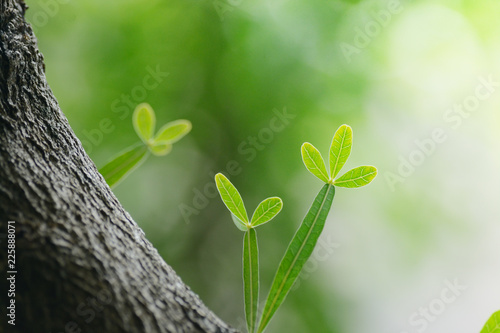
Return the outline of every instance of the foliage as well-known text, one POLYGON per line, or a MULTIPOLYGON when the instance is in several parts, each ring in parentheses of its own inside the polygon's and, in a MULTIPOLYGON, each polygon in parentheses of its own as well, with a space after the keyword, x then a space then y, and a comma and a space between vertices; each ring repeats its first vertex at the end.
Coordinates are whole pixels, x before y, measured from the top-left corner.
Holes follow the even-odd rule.
POLYGON ((480 333, 500 333, 500 311, 497 311, 490 317, 483 328, 480 333))
POLYGON ((156 122, 156 117, 154 111, 148 103, 142 103, 137 106, 133 114, 133 126, 142 143, 131 146, 113 158, 99 170, 110 187, 114 187, 147 159, 150 153, 157 156, 166 156, 172 149, 172 145, 190 132, 192 125, 188 120, 178 120, 170 122, 161 127, 155 136, 154 134, 156 122))
MULTIPOLYGON (((267 298, 257 331, 259 333, 263 332, 279 307, 283 302, 313 251, 324 227, 335 193, 335 186, 351 188, 355 188, 367 185, 376 177, 377 171, 374 166, 363 166, 352 169, 337 179, 335 179, 350 155, 352 144, 352 129, 346 125, 342 125, 336 132, 333 138, 329 154, 330 173, 327 172, 325 163, 319 151, 311 144, 306 142, 302 146, 302 159, 307 169, 314 175, 325 183, 318 194, 300 226, 290 243, 278 268, 267 298)), ((257 237, 254 227, 267 222, 276 216, 282 208, 282 202, 280 198, 274 197, 266 199, 260 203, 249 222, 241 195, 233 185, 223 174, 219 173, 215 178, 217 188, 224 203, 231 213, 234 223, 241 230, 245 232, 243 251, 243 272, 245 308, 248 332, 254 333, 256 325, 256 316, 258 309, 259 288, 258 253, 257 237)))
POLYGON ((223 175, 223 174, 219 173, 215 176, 216 185, 224 203, 231 213, 235 224, 238 229, 245 231, 243 249, 243 272, 245 309, 248 332, 252 333, 255 331, 258 306, 259 291, 258 248, 256 232, 254 228, 268 222, 272 219, 281 211, 283 204, 281 199, 277 197, 271 197, 262 201, 254 211, 251 221, 249 221, 241 195, 230 181, 223 175))

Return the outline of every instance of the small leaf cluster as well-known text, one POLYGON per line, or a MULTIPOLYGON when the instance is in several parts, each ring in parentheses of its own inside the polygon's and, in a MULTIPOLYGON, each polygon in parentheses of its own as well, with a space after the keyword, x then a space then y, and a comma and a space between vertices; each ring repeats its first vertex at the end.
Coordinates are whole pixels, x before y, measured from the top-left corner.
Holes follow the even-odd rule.
POLYGON ((275 275, 259 321, 257 321, 259 290, 259 266, 257 236, 254 228, 273 219, 281 210, 283 206, 282 200, 278 197, 267 198, 259 204, 251 219, 249 219, 241 196, 232 183, 221 173, 217 174, 215 178, 216 184, 222 200, 231 213, 232 218, 237 228, 245 232, 243 243, 243 276, 245 309, 248 333, 262 333, 288 294, 314 249, 320 236, 324 226, 335 195, 335 186, 351 188, 357 188, 368 184, 377 176, 377 169, 372 166, 363 166, 352 169, 337 179, 338 174, 350 155, 352 144, 352 129, 346 125, 342 125, 334 134, 329 155, 330 169, 327 173, 326 165, 319 151, 311 143, 304 143, 301 149, 303 162, 310 172, 325 183, 318 194, 287 248, 275 275))
POLYGON ((216 184, 222 200, 232 215, 233 221, 238 229, 245 231, 270 221, 282 210, 283 203, 280 197, 271 197, 264 200, 258 205, 253 214, 251 220, 249 220, 241 195, 231 182, 221 173, 218 173, 215 177, 216 184))
POLYGON ((172 149, 172 145, 190 132, 192 126, 190 121, 182 119, 170 122, 162 126, 155 135, 156 118, 155 113, 149 104, 143 103, 137 106, 133 114, 133 126, 138 136, 147 147, 151 153, 157 156, 163 156, 168 154, 172 149))
POLYGON ((344 174, 340 177, 336 178, 342 168, 350 155, 353 141, 353 134, 350 126, 344 124, 338 129, 333 137, 329 153, 329 174, 327 171, 325 162, 319 151, 312 144, 305 142, 301 148, 302 158, 305 165, 309 172, 324 182, 330 184, 340 187, 351 188, 356 188, 364 186, 370 183, 377 176, 377 169, 372 166, 362 166, 352 169, 344 174))
POLYGON ((253 214, 251 219, 249 220, 241 195, 232 183, 222 174, 218 173, 215 177, 216 184, 222 200, 230 212, 234 223, 238 229, 245 231, 243 243, 243 271, 244 291, 245 309, 248 332, 254 333, 256 327, 259 293, 259 269, 258 250, 257 235, 254 228, 270 221, 282 210, 283 203, 280 197, 271 197, 264 200, 258 205, 253 214))
POLYGON ((99 170, 110 187, 114 187, 134 170, 144 162, 151 152, 154 156, 166 156, 172 149, 172 145, 190 132, 192 127, 191 122, 182 119, 170 122, 161 127, 155 135, 156 117, 154 111, 148 103, 142 103, 135 108, 132 119, 134 129, 142 142, 134 145, 128 148, 113 158, 99 170))

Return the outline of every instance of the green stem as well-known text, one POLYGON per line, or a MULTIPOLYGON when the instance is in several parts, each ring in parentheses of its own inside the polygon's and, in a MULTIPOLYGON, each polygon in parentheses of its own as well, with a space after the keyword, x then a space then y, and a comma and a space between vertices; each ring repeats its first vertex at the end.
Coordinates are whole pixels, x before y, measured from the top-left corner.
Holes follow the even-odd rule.
POLYGON ((245 233, 244 239, 243 252, 243 271, 244 289, 245 309, 248 332, 250 333, 254 333, 255 329, 258 305, 259 291, 259 276, 258 249, 257 238, 255 229, 251 228, 245 233))

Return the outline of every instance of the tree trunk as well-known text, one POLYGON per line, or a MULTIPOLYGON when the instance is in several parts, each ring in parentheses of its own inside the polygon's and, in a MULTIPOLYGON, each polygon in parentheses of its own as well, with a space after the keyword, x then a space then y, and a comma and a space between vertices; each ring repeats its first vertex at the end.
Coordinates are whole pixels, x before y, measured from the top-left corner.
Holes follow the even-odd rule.
POLYGON ((1 238, 0 267, 2 272, 1 287, 1 332, 236 332, 214 315, 164 261, 138 226, 120 204, 82 147, 61 111, 46 81, 44 70, 43 57, 37 48, 35 36, 24 18, 26 6, 22 0, 0 0, 0 234, 1 238), (9 226, 15 227, 16 263, 7 260, 8 221, 16 221, 9 226), (8 323, 13 318, 7 316, 11 300, 15 300, 15 326, 8 323), (15 286, 15 298, 7 294, 15 286))

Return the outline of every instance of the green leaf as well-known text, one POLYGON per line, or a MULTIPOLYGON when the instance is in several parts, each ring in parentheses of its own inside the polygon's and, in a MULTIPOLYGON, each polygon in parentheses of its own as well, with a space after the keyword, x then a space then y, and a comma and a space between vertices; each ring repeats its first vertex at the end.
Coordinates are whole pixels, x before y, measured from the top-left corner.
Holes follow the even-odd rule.
POLYGON ((353 136, 351 126, 345 125, 340 126, 333 137, 330 149, 329 161, 330 165, 330 173, 331 179, 335 179, 335 178, 347 160, 350 154, 352 146, 353 136))
POLYGON ((271 197, 264 200, 259 204, 254 213, 251 220, 251 226, 254 227, 268 222, 276 216, 281 210, 283 206, 283 203, 280 197, 271 197))
POLYGON ((158 132, 154 139, 154 142, 162 142, 171 144, 177 142, 183 137, 191 131, 192 125, 190 121, 181 119, 174 121, 170 122, 163 126, 158 132))
POLYGON ((215 177, 216 184, 221 197, 224 203, 229 210, 233 214, 242 221, 248 224, 248 218, 241 195, 239 193, 232 183, 221 173, 218 173, 215 177))
POLYGON ((299 275, 304 265, 312 253, 319 237, 322 231, 334 197, 335 189, 331 184, 325 184, 320 191, 288 247, 276 273, 265 305, 258 331, 259 333, 263 332, 278 308, 282 303, 299 275))
POLYGON ((333 182, 335 186, 350 188, 358 188, 364 186, 368 184, 376 177, 377 173, 377 169, 373 166, 360 166, 349 171, 333 182))
POLYGON ((101 168, 99 171, 105 179, 109 186, 111 187, 115 186, 136 168, 146 159, 148 150, 145 145, 142 143, 131 147, 126 150, 118 155, 101 168))
POLYGON ((245 234, 243 248, 243 270, 244 292, 245 309, 248 332, 250 333, 254 333, 255 329, 258 308, 259 288, 259 273, 258 250, 257 238, 255 229, 249 228, 245 234))
POLYGON ((311 173, 322 181, 328 184, 329 178, 326 168, 325 163, 319 151, 310 143, 307 142, 302 145, 301 150, 302 158, 303 162, 308 170, 311 173))
POLYGON ((149 146, 150 151, 156 156, 164 156, 168 154, 172 149, 172 145, 168 143, 161 142, 157 143, 156 142, 149 146))
POLYGON ((500 311, 497 311, 490 317, 483 328, 480 333, 500 333, 500 311))
POLYGON ((153 110, 150 105, 146 103, 142 103, 137 106, 134 111, 133 116, 133 125, 136 132, 143 142, 148 143, 148 141, 152 139, 154 132, 156 119, 155 114, 153 110))
POLYGON ((242 231, 247 231, 248 229, 247 225, 241 220, 233 214, 231 212, 231 216, 233 221, 237 228, 241 230, 242 231))

